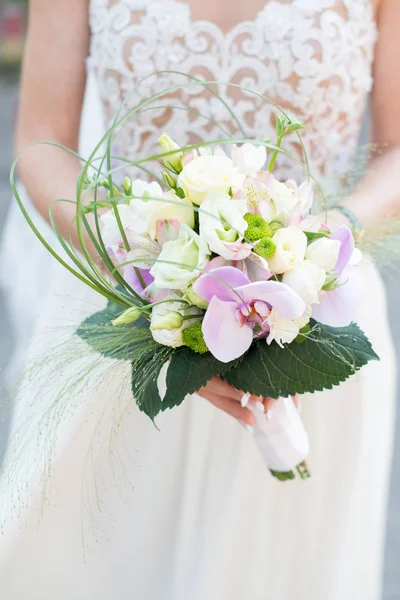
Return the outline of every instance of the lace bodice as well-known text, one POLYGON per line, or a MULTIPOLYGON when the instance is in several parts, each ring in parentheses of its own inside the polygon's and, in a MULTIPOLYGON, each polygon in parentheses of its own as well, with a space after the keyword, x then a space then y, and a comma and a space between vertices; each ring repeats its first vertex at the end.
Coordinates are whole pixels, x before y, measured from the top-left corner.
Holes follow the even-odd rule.
MULTIPOLYGON (((253 20, 244 21, 225 32, 212 21, 192 19, 190 7, 182 0, 91 0, 90 13, 92 34, 91 61, 95 70, 107 120, 111 120, 132 91, 145 76, 155 71, 172 70, 184 72, 206 80, 240 84, 270 98, 293 112, 307 127, 304 137, 312 167, 318 176, 326 175, 344 164, 356 146, 365 103, 372 84, 371 72, 376 29, 369 0, 269 0, 253 20)), ((115 153, 129 158, 150 155, 158 150, 157 139, 164 128, 181 146, 197 140, 221 138, 221 130, 210 118, 235 134, 237 129, 228 110, 213 95, 201 86, 186 88, 154 103, 152 109, 140 113, 125 126, 115 139, 115 153), (179 110, 187 106, 191 111, 179 110), (165 105, 178 107, 173 110, 165 105)), ((274 138, 274 108, 262 99, 240 89, 215 84, 213 89, 220 94, 244 125, 248 138, 274 138)), ((127 104, 134 105, 140 100, 184 80, 180 75, 165 74, 146 79, 132 95, 127 104)), ((283 176, 292 175, 293 162, 282 156, 277 168, 283 176)), ((300 148, 294 138, 286 143, 291 151, 299 152, 300 148)))

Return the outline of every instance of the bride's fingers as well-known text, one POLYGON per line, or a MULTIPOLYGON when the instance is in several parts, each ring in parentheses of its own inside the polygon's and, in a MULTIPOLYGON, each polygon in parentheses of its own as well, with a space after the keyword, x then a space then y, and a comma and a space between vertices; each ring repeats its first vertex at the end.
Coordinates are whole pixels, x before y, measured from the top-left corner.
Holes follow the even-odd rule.
POLYGON ((265 412, 268 412, 273 407, 276 402, 276 399, 270 398, 264 398, 263 402, 265 410, 265 412))
POLYGON ((209 381, 207 385, 200 390, 200 395, 203 395, 202 392, 210 392, 214 394, 232 399, 240 403, 240 400, 243 395, 243 393, 237 390, 231 386, 226 382, 222 381, 219 377, 215 376, 209 381))
POLYGON ((244 422, 244 423, 253 427, 255 423, 254 417, 250 411, 240 405, 236 400, 229 398, 225 396, 221 396, 212 392, 208 390, 203 395, 201 391, 199 395, 201 395, 209 401, 216 407, 238 420, 244 422))

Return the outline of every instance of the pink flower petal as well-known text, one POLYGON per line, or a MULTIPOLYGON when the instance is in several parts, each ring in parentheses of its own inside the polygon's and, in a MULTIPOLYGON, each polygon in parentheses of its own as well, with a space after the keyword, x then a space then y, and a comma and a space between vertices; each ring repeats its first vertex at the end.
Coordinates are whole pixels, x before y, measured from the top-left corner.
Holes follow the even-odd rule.
POLYGON ((345 327, 355 320, 364 292, 363 276, 360 270, 356 267, 350 267, 342 274, 345 281, 341 287, 323 294, 320 299, 320 304, 312 304, 312 316, 319 322, 326 325, 334 327, 345 327))
POLYGON ((241 242, 235 241, 237 242, 225 242, 224 245, 227 249, 234 253, 232 256, 232 261, 237 261, 246 259, 251 253, 253 249, 256 244, 254 243, 249 243, 241 242))
POLYGON ((303 315, 306 307, 304 301, 288 286, 282 283, 274 281, 265 281, 261 282, 254 282, 236 289, 237 292, 246 304, 255 300, 260 300, 266 302, 276 309, 279 314, 283 317, 290 318, 297 318, 303 315))
POLYGON ((338 260, 335 269, 335 274, 341 274, 346 267, 353 253, 355 245, 354 244, 354 239, 352 233, 348 227, 344 225, 341 226, 331 234, 330 239, 340 241, 341 243, 338 260))
POLYGON ((220 361, 226 363, 231 361, 243 355, 251 345, 253 338, 253 329, 246 324, 240 327, 237 316, 237 304, 234 302, 224 302, 214 296, 211 301, 203 321, 202 329, 205 341, 211 353, 220 361))
POLYGON ((218 268, 227 266, 231 266, 231 261, 229 261, 220 256, 217 256, 211 260, 205 267, 206 272, 207 271, 211 271, 218 268))
POLYGON ((162 245, 168 241, 173 241, 177 239, 179 233, 180 227, 180 221, 172 219, 168 220, 163 219, 161 220, 157 220, 156 225, 156 237, 158 242, 162 245))
POLYGON ((222 300, 234 300, 238 297, 233 290, 234 288, 248 284, 249 280, 240 270, 230 266, 214 269, 208 274, 203 275, 194 283, 193 288, 196 293, 208 302, 215 296, 222 300))

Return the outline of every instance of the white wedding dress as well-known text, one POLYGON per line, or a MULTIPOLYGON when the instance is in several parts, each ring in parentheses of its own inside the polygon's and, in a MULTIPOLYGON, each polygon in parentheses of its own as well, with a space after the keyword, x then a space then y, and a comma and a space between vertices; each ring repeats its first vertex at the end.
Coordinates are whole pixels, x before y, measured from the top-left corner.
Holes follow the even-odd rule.
MULTIPOLYGON (((39 456, 45 453, 48 430, 32 440, 27 460, 14 471, 11 457, 3 477, 1 500, 3 512, 10 515, 0 539, 0 598, 15 600, 380 600, 387 493, 394 420, 395 363, 387 318, 385 292, 374 265, 364 262, 368 293, 357 319, 381 357, 339 388, 303 398, 303 417, 311 439, 310 480, 279 483, 266 471, 252 439, 236 422, 199 397, 188 398, 182 406, 157 418, 158 431, 136 408, 127 385, 121 393, 120 378, 128 374, 128 365, 109 369, 108 378, 71 395, 72 414, 57 422, 60 432, 53 472, 45 472, 46 496, 42 494, 39 456)), ((314 173, 325 178, 344 165, 356 147, 362 116, 370 87, 376 28, 368 0, 269 0, 255 17, 224 32, 213 22, 192 18, 188 5, 177 0, 92 0, 90 8, 92 32, 91 56, 107 120, 113 118, 121 102, 144 76, 156 70, 176 70, 212 80, 238 82, 290 108, 308 126, 304 136, 314 173)), ((215 98, 198 87, 184 89, 167 102, 193 108, 194 112, 170 111, 158 103, 158 109, 142 113, 115 137, 114 153, 121 156, 145 156, 155 150, 161 126, 180 143, 221 136, 197 111, 223 122, 230 129, 227 114, 215 98)), ((37 326, 38 339, 43 329, 75 324, 104 303, 65 271, 57 271, 37 326)), ((250 137, 273 137, 273 108, 248 93, 219 86, 218 90, 242 120, 250 137)), ((39 407, 45 407, 66 375, 55 371, 33 399, 22 396, 14 421, 36 418, 39 407)), ((165 74, 142 83, 131 103, 183 78, 177 75, 165 74)), ((293 165, 281 160, 278 171, 289 178, 293 165)), ((30 353, 37 353, 38 340, 30 353)), ((46 362, 50 374, 53 361, 46 362)))

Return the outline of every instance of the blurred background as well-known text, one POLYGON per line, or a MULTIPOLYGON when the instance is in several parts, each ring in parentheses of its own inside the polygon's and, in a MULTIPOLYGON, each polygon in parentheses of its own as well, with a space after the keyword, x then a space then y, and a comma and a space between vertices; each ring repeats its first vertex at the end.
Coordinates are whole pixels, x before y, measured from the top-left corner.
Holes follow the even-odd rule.
MULTIPOLYGON (((0 0, 0 246, 6 220, 12 201, 12 195, 9 184, 9 171, 13 156, 13 135, 18 107, 19 77, 27 19, 27 0, 0 0)), ((400 600, 400 394, 398 394, 399 406, 396 427, 396 440, 393 460, 387 531, 384 597, 382 600, 400 600)), ((400 279, 394 269, 384 275, 388 293, 392 328, 398 354, 400 357, 400 279)), ((0 286, 0 367, 5 364, 17 342, 16 332, 7 314, 4 292, 0 286)), ((10 407, 0 407, 0 441, 6 438, 9 425, 10 407)), ((5 397, 10 393, 9 384, 2 375, 0 369, 0 397, 5 397)), ((380 411, 379 398, 376 398, 376 410, 380 411)))

